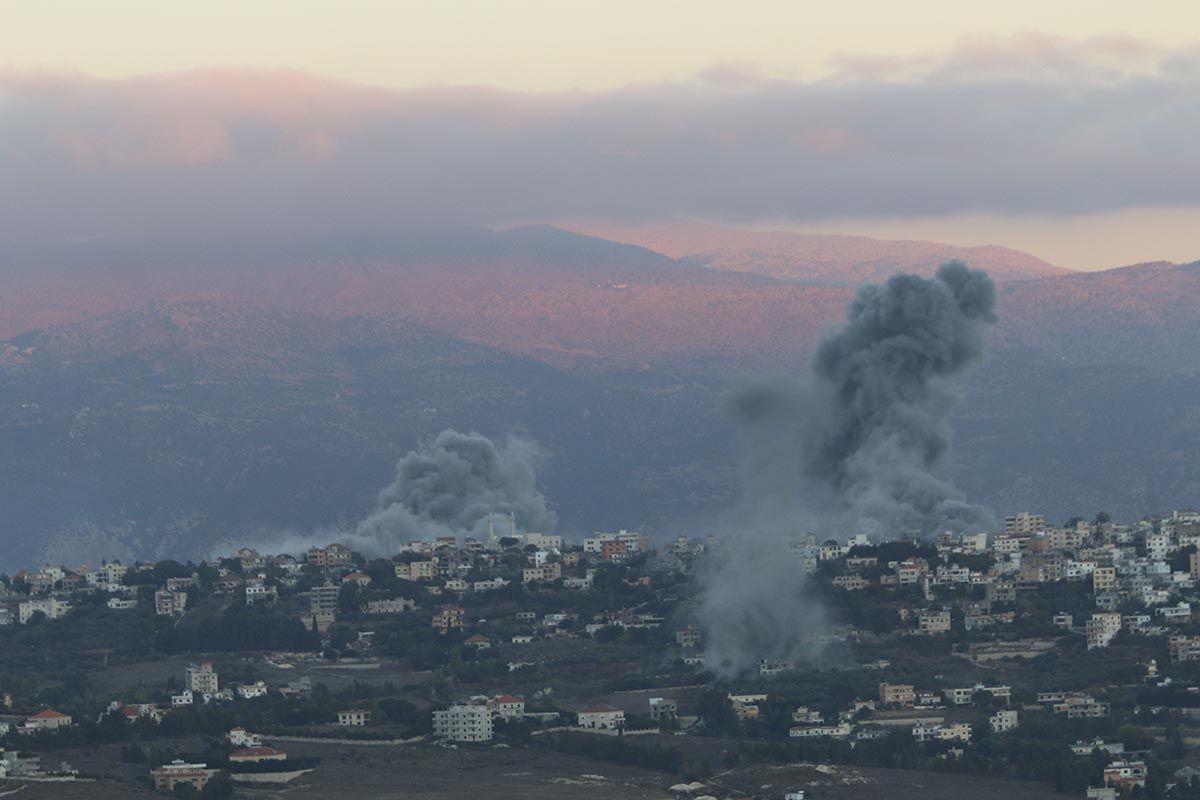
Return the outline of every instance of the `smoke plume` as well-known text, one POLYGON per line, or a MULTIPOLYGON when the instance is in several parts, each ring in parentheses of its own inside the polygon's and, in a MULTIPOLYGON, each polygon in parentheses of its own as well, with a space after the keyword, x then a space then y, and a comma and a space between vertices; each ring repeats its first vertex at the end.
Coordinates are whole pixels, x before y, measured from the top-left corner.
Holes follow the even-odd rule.
POLYGON ((542 457, 536 442, 510 434, 501 445, 478 433, 464 434, 448 428, 398 461, 394 481, 379 493, 375 508, 353 528, 324 528, 310 531, 264 530, 248 538, 223 542, 215 546, 210 557, 219 558, 248 541, 254 548, 267 553, 303 553, 308 547, 340 542, 369 557, 390 557, 408 540, 448 536, 487 537, 489 514, 493 514, 496 536, 508 535, 514 521, 519 532, 551 531, 558 519, 536 487, 536 467, 542 457))
POLYGON ((380 492, 375 510, 346 538, 349 545, 369 555, 393 555, 402 543, 410 539, 449 535, 487 536, 489 514, 495 514, 498 536, 509 532, 507 516, 512 515, 521 531, 547 531, 554 527, 558 519, 536 487, 537 444, 511 435, 499 446, 485 436, 474 433, 465 434, 449 429, 440 432, 431 443, 402 457, 397 464, 395 481, 380 492))
POLYGON ((743 437, 745 519, 710 578, 701 614, 708 630, 708 663, 728 673, 743 671, 760 657, 794 660, 808 654, 797 645, 820 618, 820 609, 807 597, 801 565, 793 559, 781 570, 789 548, 802 549, 797 533, 811 530, 823 540, 863 533, 873 536, 989 529, 993 520, 988 510, 968 502, 963 494, 941 476, 953 437, 947 418, 957 396, 949 382, 982 356, 984 329, 994 320, 995 286, 987 274, 953 261, 942 266, 931 279, 901 273, 878 285, 862 287, 848 308, 847 322, 818 345, 807 380, 751 386, 733 393, 727 403, 743 437))

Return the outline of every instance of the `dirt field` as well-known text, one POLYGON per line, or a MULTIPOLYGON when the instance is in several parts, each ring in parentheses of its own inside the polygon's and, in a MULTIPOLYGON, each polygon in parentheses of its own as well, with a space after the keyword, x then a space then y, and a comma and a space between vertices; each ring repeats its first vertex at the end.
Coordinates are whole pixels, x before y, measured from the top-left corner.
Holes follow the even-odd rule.
MULTIPOLYGON (((287 752, 297 756, 320 756, 321 768, 280 789, 239 789, 237 797, 267 800, 359 800, 374 799, 459 800, 485 790, 489 800, 664 800, 674 797, 668 787, 683 780, 675 776, 546 751, 502 748, 448 748, 427 745, 384 747, 286 743, 287 752)), ((1045 785, 934 773, 847 767, 817 768, 809 765, 751 767, 722 773, 711 780, 706 791, 719 798, 734 797, 779 800, 788 787, 803 788, 812 800, 971 800, 1010 800, 1016 793, 1026 800, 1063 800, 1045 785)), ((66 800, 101 800, 154 797, 152 793, 137 784, 146 768, 118 763, 116 750, 96 749, 62 754, 84 771, 107 776, 101 781, 73 784, 30 784, 12 796, 16 800, 59 798, 66 800)), ((715 740, 682 739, 688 744, 707 745, 717 757, 722 746, 715 740)), ((0 797, 22 782, 0 782, 0 797)))
POLYGON ((1051 787, 1041 784, 938 773, 851 767, 835 767, 819 770, 802 766, 780 766, 776 767, 755 767, 719 776, 718 780, 723 785, 753 798, 781 798, 789 787, 801 788, 811 800, 960 800, 966 796, 976 800, 1008 800, 1017 795, 1024 800, 1062 800, 1065 796, 1054 792, 1051 787))

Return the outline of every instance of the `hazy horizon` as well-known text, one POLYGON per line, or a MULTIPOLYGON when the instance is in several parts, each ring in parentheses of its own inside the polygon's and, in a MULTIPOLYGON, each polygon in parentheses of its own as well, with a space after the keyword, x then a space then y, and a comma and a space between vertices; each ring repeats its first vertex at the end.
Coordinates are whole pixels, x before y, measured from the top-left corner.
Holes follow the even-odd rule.
POLYGON ((1161 15, 1087 5, 1022 2, 969 10, 941 0, 894 8, 758 2, 750 9, 714 3, 565 7, 536 2, 452 4, 339 5, 337 11, 308 3, 246 9, 225 2, 183 14, 130 0, 72 10, 73 25, 63 27, 53 5, 15 7, 0 37, 6 60, 0 66, 0 161, 9 177, 0 193, 0 240, 149 237, 262 229, 303 231, 449 223, 499 226, 576 217, 632 224, 691 218, 728 226, 1011 247, 1073 270, 1092 270, 1152 260, 1190 262, 1200 256, 1200 147, 1191 133, 1200 117, 1200 44, 1195 6, 1169 2, 1161 15))

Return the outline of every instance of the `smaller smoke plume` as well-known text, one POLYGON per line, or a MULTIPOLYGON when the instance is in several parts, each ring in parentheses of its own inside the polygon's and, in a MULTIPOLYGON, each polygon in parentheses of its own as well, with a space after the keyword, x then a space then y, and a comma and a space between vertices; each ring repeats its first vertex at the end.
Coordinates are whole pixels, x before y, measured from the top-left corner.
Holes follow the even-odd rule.
POLYGON ((943 530, 987 530, 993 517, 940 476, 953 441, 948 416, 956 397, 949 382, 982 356, 984 329, 994 320, 995 286, 987 275, 954 261, 940 267, 933 279, 901 273, 880 286, 864 286, 848 308, 846 324, 823 341, 814 356, 809 380, 758 385, 733 393, 728 406, 743 436, 745 521, 727 544, 728 556, 715 564, 701 610, 708 637, 708 663, 726 674, 741 673, 761 657, 796 661, 812 654, 809 643, 821 610, 806 594, 804 572, 788 552, 802 531, 814 531, 823 539, 865 533, 877 536, 910 533, 926 535, 943 530))
POLYGON ((481 434, 464 434, 450 429, 442 431, 429 445, 406 454, 397 464, 395 481, 380 492, 376 508, 347 539, 348 544, 367 555, 392 555, 406 540, 444 535, 487 536, 489 514, 494 514, 498 523, 498 536, 508 532, 507 519, 511 513, 521 531, 547 531, 553 529, 558 519, 536 487, 537 445, 531 441, 511 435, 499 446, 481 434))
MULTIPOLYGON (((252 539, 257 550, 274 553, 299 553, 312 546, 338 541, 369 557, 389 557, 409 540, 451 535, 484 538, 488 535, 489 516, 493 514, 496 536, 508 535, 514 522, 519 532, 550 531, 556 526, 558 518, 536 486, 536 468, 541 456, 536 442, 510 434, 501 445, 482 435, 448 429, 399 460, 394 481, 380 492, 374 510, 351 530, 331 528, 305 532, 289 531, 264 531, 252 539)), ((213 550, 213 557, 225 556, 238 544, 226 541, 213 550)))

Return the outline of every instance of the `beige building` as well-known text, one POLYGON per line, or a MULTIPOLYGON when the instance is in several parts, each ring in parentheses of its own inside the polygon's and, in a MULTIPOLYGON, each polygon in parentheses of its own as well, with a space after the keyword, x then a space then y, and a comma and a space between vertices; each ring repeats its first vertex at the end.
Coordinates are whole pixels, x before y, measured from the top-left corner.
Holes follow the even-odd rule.
POLYGON ((1096 566, 1092 572, 1093 592, 1097 594, 1112 591, 1116 588, 1116 569, 1113 567, 1104 567, 1096 566))
POLYGON ((912 707, 915 703, 915 691, 913 685, 907 685, 879 683, 879 696, 880 704, 884 706, 893 706, 912 707))
POLYGON ((177 786, 186 784, 190 785, 197 791, 202 790, 216 773, 215 769, 209 769, 205 763, 190 764, 178 759, 151 771, 156 791, 165 792, 173 792, 177 786))
POLYGON ((188 667, 185 674, 185 687, 192 692, 202 694, 207 693, 212 694, 219 691, 219 684, 218 675, 215 671, 212 663, 204 662, 199 664, 195 664, 188 667))

